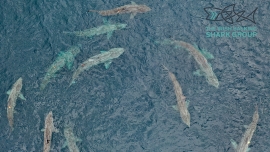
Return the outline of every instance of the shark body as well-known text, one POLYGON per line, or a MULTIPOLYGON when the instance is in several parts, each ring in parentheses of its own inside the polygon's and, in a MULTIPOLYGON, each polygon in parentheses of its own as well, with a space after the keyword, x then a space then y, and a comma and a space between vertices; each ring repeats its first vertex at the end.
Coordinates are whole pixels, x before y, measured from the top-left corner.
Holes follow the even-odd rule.
POLYGON ((57 58, 49 68, 40 86, 40 90, 43 90, 50 81, 51 78, 54 77, 55 73, 59 71, 61 69, 66 65, 67 65, 68 69, 71 69, 72 66, 74 61, 75 56, 80 52, 80 48, 78 46, 74 46, 65 52, 61 52, 57 58))
POLYGON ((124 49, 122 48, 113 48, 108 51, 104 51, 100 54, 94 56, 88 59, 81 64, 76 70, 73 74, 71 84, 75 83, 75 80, 79 75, 82 72, 89 69, 90 68, 95 65, 97 65, 101 63, 103 63, 105 64, 105 68, 108 69, 112 61, 112 59, 117 58, 124 52, 124 49))
POLYGON ((180 115, 184 123, 189 127, 190 127, 190 114, 187 108, 188 106, 188 102, 187 104, 185 100, 186 98, 183 94, 182 89, 174 74, 168 70, 168 68, 163 65, 164 69, 168 71, 170 78, 173 83, 174 89, 176 95, 177 101, 177 107, 175 107, 173 108, 180 111, 180 115))
POLYGON ((46 115, 45 122, 45 128, 41 130, 44 131, 44 143, 43 152, 49 152, 50 150, 52 136, 52 132, 59 132, 54 126, 53 119, 53 115, 51 110, 47 116, 46 115))
POLYGON ((231 142, 236 152, 248 152, 249 150, 248 145, 249 145, 255 130, 256 130, 256 127, 259 119, 258 108, 256 105, 256 109, 253 115, 253 117, 252 121, 245 132, 242 138, 240 143, 239 144, 238 146, 237 143, 233 140, 231 138, 231 142))
POLYGON ((96 35, 107 34, 107 39, 109 39, 112 35, 115 30, 119 30, 124 28, 128 25, 126 24, 120 24, 122 23, 113 24, 105 23, 107 24, 98 27, 87 29, 82 31, 78 31, 70 32, 65 31, 62 33, 69 34, 73 34, 77 36, 84 37, 92 37, 96 35))
POLYGON ((68 127, 64 129, 64 135, 67 141, 65 143, 62 148, 66 147, 67 145, 69 149, 69 151, 74 152, 79 152, 79 149, 77 145, 76 144, 77 141, 81 141, 81 139, 79 139, 76 137, 75 136, 72 130, 72 128, 68 127))
POLYGON ((11 126, 11 131, 13 131, 14 119, 13 121, 14 117, 14 109, 16 105, 16 101, 18 97, 19 97, 24 100, 26 100, 22 94, 21 95, 22 83, 22 78, 20 77, 13 85, 11 90, 6 93, 9 94, 7 105, 7 115, 9 123, 10 128, 11 126))
POLYGON ((115 15, 118 14, 131 13, 130 19, 133 19, 136 14, 139 13, 143 13, 147 12, 151 10, 148 6, 144 5, 138 5, 134 2, 131 2, 131 4, 122 6, 120 7, 115 8, 115 9, 99 11, 95 10, 90 10, 87 12, 98 12, 100 15, 105 16, 115 15))
POLYGON ((156 41, 157 43, 166 44, 171 44, 176 46, 177 47, 182 47, 189 51, 190 53, 198 64, 200 68, 201 69, 193 73, 200 76, 202 75, 205 76, 206 79, 208 83, 209 84, 217 88, 219 87, 219 82, 211 66, 208 62, 206 58, 213 58, 213 56, 209 54, 208 54, 204 51, 202 51, 190 44, 186 42, 182 41, 172 40, 166 39, 162 42, 156 41))

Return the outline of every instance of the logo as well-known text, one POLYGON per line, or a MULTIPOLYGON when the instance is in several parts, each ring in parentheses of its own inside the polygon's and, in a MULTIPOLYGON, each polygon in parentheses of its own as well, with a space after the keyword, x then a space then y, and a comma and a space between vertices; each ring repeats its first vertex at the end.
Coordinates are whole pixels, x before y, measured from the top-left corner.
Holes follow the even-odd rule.
POLYGON ((211 7, 208 7, 204 8, 204 9, 207 14, 206 20, 215 21, 223 21, 223 20, 228 23, 232 24, 235 22, 240 22, 246 20, 247 20, 255 24, 256 24, 254 17, 255 13, 256 12, 258 8, 254 8, 256 9, 251 12, 251 13, 246 16, 245 17, 245 12, 247 11, 242 11, 236 12, 235 9, 235 5, 237 4, 232 4, 228 6, 227 6, 223 9, 211 7))

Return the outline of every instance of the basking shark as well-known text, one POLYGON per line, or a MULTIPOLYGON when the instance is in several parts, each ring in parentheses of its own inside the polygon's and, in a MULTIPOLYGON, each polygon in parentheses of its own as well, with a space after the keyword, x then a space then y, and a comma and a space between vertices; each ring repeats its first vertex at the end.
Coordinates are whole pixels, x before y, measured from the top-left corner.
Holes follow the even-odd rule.
POLYGON ((67 145, 69 149, 69 151, 74 152, 79 152, 79 148, 77 147, 76 142, 81 141, 82 141, 82 140, 76 137, 75 136, 73 132, 72 128, 68 127, 64 129, 64 135, 66 139, 66 141, 63 146, 62 148, 66 147, 67 145))
POLYGON ((205 76, 207 81, 210 85, 212 85, 217 88, 219 87, 219 84, 218 80, 206 58, 200 51, 190 44, 182 41, 177 42, 176 43, 181 45, 181 46, 187 49, 192 55, 196 61, 199 65, 200 69, 197 73, 205 76))
POLYGON ((11 131, 13 131, 13 126, 14 122, 13 121, 14 109, 16 105, 16 101, 18 97, 22 99, 22 100, 26 100, 22 94, 21 95, 22 83, 22 78, 20 77, 13 85, 11 90, 10 90, 6 93, 9 94, 8 101, 7 111, 7 115, 9 123, 10 128, 11 126, 11 131))
POLYGON ((79 75, 82 72, 89 69, 90 68, 95 65, 97 65, 101 63, 104 63, 106 69, 108 69, 112 61, 112 59, 117 58, 124 52, 124 49, 122 48, 114 48, 107 51, 101 51, 101 54, 96 55, 88 59, 81 64, 73 74, 71 83, 70 84, 71 86, 74 82, 75 84, 75 80, 79 75))
POLYGON ((256 130, 256 127, 259 119, 258 108, 256 105, 256 109, 253 115, 253 117, 252 121, 245 132, 243 136, 239 145, 237 145, 237 144, 232 138, 231 141, 232 145, 236 152, 245 152, 249 151, 248 145, 249 145, 255 130, 256 130))
POLYGON ((84 37, 92 37, 96 35, 107 34, 107 39, 109 39, 112 35, 115 30, 119 30, 124 28, 128 25, 126 24, 120 24, 122 23, 112 24, 106 22, 108 21, 104 21, 105 24, 98 27, 93 28, 84 30, 83 31, 79 31, 69 32, 65 31, 62 33, 67 34, 73 34, 77 36, 84 37))
POLYGON ((144 5, 138 5, 134 2, 132 1, 130 5, 126 5, 119 7, 118 7, 114 9, 101 11, 94 10, 90 10, 87 12, 97 12, 101 15, 103 16, 107 16, 126 13, 131 13, 130 19, 133 19, 136 14, 139 13, 143 13, 147 12, 151 10, 148 6, 144 5))
POLYGON ((47 116, 46 115, 45 122, 45 128, 41 130, 44 131, 44 143, 43 152, 49 152, 50 150, 52 136, 52 132, 57 132, 55 133, 59 132, 54 126, 53 119, 53 115, 51 110, 47 116))
POLYGON ((210 59, 214 57, 209 53, 203 50, 204 51, 199 50, 197 47, 192 45, 188 43, 183 41, 179 41, 166 39, 165 40, 160 42, 158 41, 156 41, 156 43, 167 44, 171 44, 176 46, 177 47, 182 47, 190 52, 190 53, 198 64, 200 68, 201 69, 193 73, 196 75, 202 76, 201 75, 205 76, 206 79, 208 83, 209 84, 217 88, 219 87, 219 82, 217 78, 212 69, 211 65, 208 63, 207 58, 210 59))
POLYGON ((72 66, 74 61, 75 56, 80 52, 80 50, 79 46, 74 46, 70 48, 65 52, 60 52, 59 56, 56 59, 53 63, 49 68, 40 86, 40 90, 43 90, 49 82, 52 77, 54 77, 55 73, 59 71, 60 69, 66 65, 69 68, 67 69, 71 69, 72 66))
POLYGON ((188 102, 185 101, 186 97, 183 94, 182 89, 174 74, 168 70, 168 68, 163 65, 164 69, 168 71, 170 78, 173 83, 174 89, 176 95, 177 101, 177 106, 173 106, 173 108, 180 111, 180 115, 184 123, 189 127, 190 127, 190 114, 187 108, 188 108, 188 102))

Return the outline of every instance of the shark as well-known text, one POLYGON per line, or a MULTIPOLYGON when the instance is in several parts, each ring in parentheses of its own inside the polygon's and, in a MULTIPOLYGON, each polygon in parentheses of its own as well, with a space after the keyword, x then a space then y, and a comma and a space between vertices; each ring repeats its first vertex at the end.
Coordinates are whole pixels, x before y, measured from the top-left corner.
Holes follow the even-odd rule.
POLYGON ((73 132, 72 128, 68 127, 64 129, 64 135, 66 139, 66 141, 63 146, 62 148, 66 147, 67 145, 69 149, 69 151, 74 152, 79 152, 79 148, 77 147, 76 142, 82 141, 82 140, 76 137, 75 136, 73 132))
POLYGON ((43 90, 50 81, 51 78, 55 76, 55 73, 59 71, 61 69, 66 65, 68 69, 71 69, 74 61, 75 60, 75 56, 80 52, 80 45, 78 46, 74 46, 70 48, 65 52, 60 52, 58 56, 51 66, 49 68, 40 86, 40 90, 43 90))
POLYGON ((59 132, 58 129, 57 130, 54 126, 53 119, 53 115, 51 110, 46 117, 45 120, 45 128, 40 131, 44 131, 44 143, 43 152, 49 152, 50 150, 52 136, 52 132, 56 132, 57 133, 59 132))
POLYGON ((81 64, 79 66, 75 71, 73 74, 71 83, 70 84, 71 86, 74 82, 75 84, 75 80, 79 75, 82 72, 89 69, 90 68, 95 65, 97 65, 101 63, 104 63, 106 69, 108 69, 111 63, 112 63, 112 59, 118 58, 124 51, 124 49, 122 48, 114 48, 107 51, 101 51, 101 53, 90 58, 85 61, 81 64))
POLYGON ((258 109, 257 105, 255 108, 256 108, 255 112, 254 112, 252 121, 248 127, 247 128, 247 129, 244 134, 239 145, 237 145, 237 144, 232 138, 231 141, 232 145, 236 152, 247 152, 251 149, 248 148, 248 144, 249 145, 255 130, 256 130, 256 128, 259 118, 258 109))
POLYGON ((103 21, 105 24, 98 27, 88 29, 81 31, 77 31, 69 32, 65 31, 62 33, 67 34, 71 34, 82 37, 92 37, 96 35, 107 34, 107 39, 109 39, 112 35, 115 30, 119 30, 125 28, 126 28, 127 24, 118 23, 114 24, 111 24, 109 23, 105 20, 103 21))
POLYGON ((202 51, 197 48, 197 46, 194 46, 186 42, 182 41, 172 40, 166 39, 162 42, 156 41, 156 43, 167 44, 171 44, 176 46, 176 48, 180 46, 189 51, 189 52, 193 57, 198 64, 200 69, 194 72, 193 74, 200 76, 205 76, 206 79, 208 83, 209 84, 217 88, 219 87, 219 82, 211 66, 208 62, 207 58, 209 59, 214 58, 212 55, 204 50, 202 51))
POLYGON ((189 102, 185 101, 186 97, 183 94, 182 89, 174 74, 173 73, 169 71, 167 67, 163 65, 164 69, 168 71, 170 78, 173 83, 174 89, 176 95, 177 101, 177 106, 173 106, 173 107, 175 110, 179 110, 180 112, 180 116, 185 124, 189 127, 190 127, 190 114, 187 108, 188 108, 188 106, 189 102))
POLYGON ((22 84, 22 78, 20 77, 13 85, 11 90, 7 91, 7 94, 9 94, 7 105, 7 115, 9 123, 10 128, 11 126, 11 130, 12 132, 14 128, 13 127, 14 121, 13 123, 14 113, 14 109, 16 105, 16 101, 18 97, 22 99, 22 100, 26 100, 22 93, 21 94, 22 84))
POLYGON ((131 0, 131 4, 122 6, 120 7, 115 8, 115 9, 99 11, 95 10, 90 10, 87 12, 98 12, 99 14, 103 16, 107 16, 126 13, 131 13, 130 18, 131 19, 133 19, 136 14, 139 13, 143 13, 147 12, 151 10, 152 9, 145 5, 139 5, 132 1, 131 0))

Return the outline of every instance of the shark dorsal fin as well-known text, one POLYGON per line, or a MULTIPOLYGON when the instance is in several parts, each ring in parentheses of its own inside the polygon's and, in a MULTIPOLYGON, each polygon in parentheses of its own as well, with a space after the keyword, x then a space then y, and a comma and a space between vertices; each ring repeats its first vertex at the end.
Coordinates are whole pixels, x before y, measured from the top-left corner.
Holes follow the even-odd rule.
POLYGON ((133 1, 131 1, 132 6, 133 5, 138 5, 133 1))
POLYGON ((207 59, 214 59, 214 56, 209 52, 205 49, 200 50, 198 46, 195 44, 192 45, 207 59))

